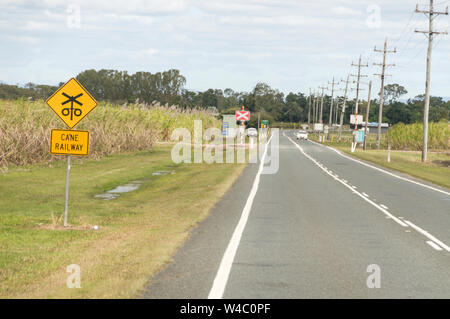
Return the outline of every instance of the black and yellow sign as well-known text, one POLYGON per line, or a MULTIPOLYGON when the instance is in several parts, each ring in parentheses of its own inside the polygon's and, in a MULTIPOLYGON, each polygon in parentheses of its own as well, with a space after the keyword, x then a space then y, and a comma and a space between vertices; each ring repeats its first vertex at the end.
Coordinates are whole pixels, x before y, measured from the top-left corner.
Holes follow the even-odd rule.
POLYGON ((60 155, 88 155, 89 151, 89 131, 61 130, 53 129, 51 133, 51 142, 50 153, 60 155))
POLYGON ((83 86, 74 78, 72 78, 62 86, 51 96, 47 99, 46 103, 66 124, 69 128, 73 128, 76 125, 91 111, 96 107, 98 103, 95 100, 83 86))

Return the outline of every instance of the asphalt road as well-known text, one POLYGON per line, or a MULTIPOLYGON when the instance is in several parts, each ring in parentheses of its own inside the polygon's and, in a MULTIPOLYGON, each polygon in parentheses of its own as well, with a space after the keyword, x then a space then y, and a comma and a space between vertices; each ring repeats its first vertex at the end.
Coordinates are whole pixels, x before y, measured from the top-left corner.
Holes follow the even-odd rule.
POLYGON ((191 236, 165 269, 153 277, 142 297, 146 298, 296 298, 450 298, 450 195, 448 191, 397 173, 392 175, 387 171, 365 165, 331 149, 308 141, 296 141, 292 132, 286 132, 279 135, 279 171, 275 174, 261 174, 260 164, 250 164, 232 188, 216 206, 208 218, 192 231, 191 236))

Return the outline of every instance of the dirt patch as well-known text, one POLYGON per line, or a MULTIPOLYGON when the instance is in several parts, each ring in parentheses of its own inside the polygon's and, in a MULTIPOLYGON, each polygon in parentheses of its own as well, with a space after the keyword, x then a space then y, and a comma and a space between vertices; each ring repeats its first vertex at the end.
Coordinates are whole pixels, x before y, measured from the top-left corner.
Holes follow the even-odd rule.
POLYGON ((69 225, 66 227, 65 227, 62 225, 57 225, 45 224, 41 224, 43 225, 38 225, 39 230, 40 229, 51 230, 61 231, 76 230, 80 231, 93 230, 97 230, 100 228, 96 225, 79 225, 75 226, 73 225, 69 225))
POLYGON ((432 163, 443 167, 450 167, 450 160, 434 160, 436 161, 432 161, 432 163))

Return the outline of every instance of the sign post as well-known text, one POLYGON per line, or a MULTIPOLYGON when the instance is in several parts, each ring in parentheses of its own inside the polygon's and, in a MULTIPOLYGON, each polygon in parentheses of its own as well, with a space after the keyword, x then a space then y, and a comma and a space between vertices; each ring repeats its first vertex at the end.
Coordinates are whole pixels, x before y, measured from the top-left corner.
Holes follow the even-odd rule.
POLYGON ((69 190, 69 182, 70 178, 71 162, 71 156, 69 155, 67 155, 67 169, 66 176, 65 193, 65 197, 64 216, 64 227, 67 227, 68 225, 68 210, 69 190))
POLYGON ((47 105, 60 117, 70 130, 52 130, 51 138, 50 153, 57 155, 67 155, 67 165, 65 189, 64 223, 64 227, 68 227, 68 209, 71 160, 71 155, 88 155, 89 151, 89 132, 85 131, 78 131, 72 130, 85 116, 95 108, 98 104, 85 88, 74 78, 72 78, 62 86, 46 100, 47 105))

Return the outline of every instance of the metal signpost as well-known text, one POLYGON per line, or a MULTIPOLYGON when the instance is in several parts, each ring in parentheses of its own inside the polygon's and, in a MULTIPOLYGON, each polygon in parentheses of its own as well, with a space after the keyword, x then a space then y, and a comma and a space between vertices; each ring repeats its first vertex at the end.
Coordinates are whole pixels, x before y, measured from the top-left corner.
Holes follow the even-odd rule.
POLYGON ((74 78, 72 78, 62 86, 51 96, 46 101, 47 105, 60 117, 70 130, 52 130, 51 138, 50 153, 57 155, 67 155, 67 166, 65 192, 64 221, 64 227, 68 227, 68 209, 69 187, 71 164, 71 155, 86 156, 89 152, 89 132, 85 131, 78 131, 72 130, 82 119, 98 105, 96 101, 82 85, 74 78))

